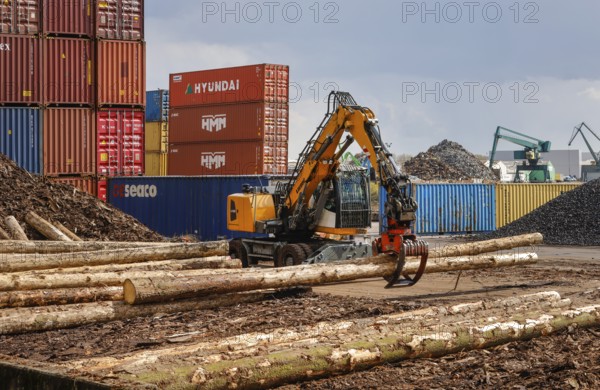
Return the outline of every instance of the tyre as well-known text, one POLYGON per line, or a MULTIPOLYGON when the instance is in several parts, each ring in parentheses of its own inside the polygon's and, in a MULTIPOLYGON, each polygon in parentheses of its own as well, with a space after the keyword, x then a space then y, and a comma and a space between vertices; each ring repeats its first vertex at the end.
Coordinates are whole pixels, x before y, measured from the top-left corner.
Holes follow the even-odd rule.
POLYGON ((304 249, 300 245, 296 244, 288 244, 283 247, 279 256, 278 257, 276 267, 284 267, 288 266, 299 265, 303 263, 306 259, 306 255, 304 249))
POLYGON ((236 239, 229 242, 229 254, 231 258, 235 259, 239 259, 242 263, 242 268, 248 268, 248 258, 246 250, 241 240, 236 239))
POLYGON ((314 251, 313 250, 311 246, 305 243, 300 243, 302 244, 298 244, 303 250, 306 256, 305 260, 306 259, 311 256, 314 251))

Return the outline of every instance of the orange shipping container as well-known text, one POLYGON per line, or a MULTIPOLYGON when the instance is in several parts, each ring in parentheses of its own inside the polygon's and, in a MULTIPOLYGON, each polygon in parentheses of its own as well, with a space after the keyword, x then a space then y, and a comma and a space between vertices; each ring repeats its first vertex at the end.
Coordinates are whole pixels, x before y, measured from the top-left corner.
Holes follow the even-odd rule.
POLYGON ((245 104, 237 104, 174 108, 170 111, 169 126, 169 142, 174 143, 199 142, 219 142, 245 140, 263 140, 267 142, 287 143, 289 128, 289 108, 287 104, 265 103, 247 103, 245 104))
POLYGON ((98 92, 97 101, 98 106, 145 106, 146 93, 145 88, 145 42, 113 41, 97 41, 97 88, 98 92))
POLYGON ((45 176, 78 175, 94 175, 96 171, 96 127, 94 110, 84 108, 50 108, 43 111, 43 171, 45 176))
POLYGON ((98 192, 98 181, 93 178, 71 177, 66 177, 62 178, 50 178, 51 182, 64 184, 72 186, 81 191, 93 196, 97 196, 98 192))
POLYGON ((27 104, 37 104, 41 103, 41 81, 40 52, 39 39, 33 37, 16 35, 0 35, 0 103, 27 104))
POLYGON ((46 105, 67 104, 92 106, 94 101, 93 78, 93 41, 84 39, 64 38, 48 38, 42 40, 44 71, 44 101, 46 105))
POLYGON ((248 141, 244 142, 198 143, 171 144, 168 159, 168 172, 169 176, 180 175, 184 176, 193 175, 224 175, 287 174, 287 164, 288 156, 287 143, 264 143, 260 141, 248 141))
POLYGON ((255 65, 193 72, 170 74, 170 107, 184 107, 204 105, 263 101, 273 103, 289 103, 289 66, 268 64, 255 65))

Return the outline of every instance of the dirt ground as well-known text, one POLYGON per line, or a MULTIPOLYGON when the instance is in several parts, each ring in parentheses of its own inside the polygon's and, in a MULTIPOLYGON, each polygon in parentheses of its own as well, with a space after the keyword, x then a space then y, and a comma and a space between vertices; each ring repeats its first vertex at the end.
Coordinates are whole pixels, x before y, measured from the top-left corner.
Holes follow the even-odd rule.
MULTIPOLYGON (((405 311, 434 305, 467 302, 545 291, 557 291, 574 302, 575 307, 600 302, 600 248, 550 247, 534 248, 540 257, 539 264, 517 269, 513 268, 432 275, 426 275, 417 286, 407 289, 384 290, 384 280, 369 280, 316 288, 310 293, 235 307, 115 322, 72 329, 17 336, 0 336, 0 354, 46 362, 61 362, 83 358, 118 355, 134 351, 158 349, 178 344, 194 343, 257 331, 265 332, 280 327, 300 328, 321 321, 364 318, 405 311), (181 333, 189 336, 172 338, 181 333)), ((432 389, 494 388, 520 389, 527 388, 600 389, 600 330, 572 330, 554 336, 502 346, 490 350, 474 351, 438 359, 428 359, 404 362, 396 366, 386 366, 363 372, 285 387, 284 389, 332 389, 405 388, 432 389)), ((433 247, 458 241, 445 238, 428 239, 433 247)))

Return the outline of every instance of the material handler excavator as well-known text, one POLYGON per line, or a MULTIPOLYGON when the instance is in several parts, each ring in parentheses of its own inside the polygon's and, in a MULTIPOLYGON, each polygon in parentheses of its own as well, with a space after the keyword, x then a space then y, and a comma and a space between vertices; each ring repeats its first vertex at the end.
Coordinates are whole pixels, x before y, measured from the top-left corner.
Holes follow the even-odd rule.
POLYGON ((244 187, 243 192, 228 196, 228 230, 255 234, 257 238, 230 240, 230 255, 241 260, 245 267, 270 259, 278 267, 293 265, 320 263, 360 258, 384 253, 398 255, 398 265, 395 274, 388 279, 388 288, 413 286, 421 277, 426 267, 429 247, 427 243, 418 239, 411 231, 418 205, 410 193, 410 182, 407 176, 403 175, 383 141, 375 114, 368 108, 357 104, 348 92, 332 92, 328 98, 328 109, 324 119, 304 149, 290 178, 278 184, 272 194, 263 188, 244 187), (352 164, 344 164, 339 160, 355 141, 367 155, 377 174, 377 179, 389 196, 384 211, 388 229, 369 245, 357 243, 352 239, 344 241, 326 239, 331 235, 352 237, 365 232, 371 226, 368 171, 352 164), (415 275, 406 275, 403 270, 407 256, 421 257, 420 268, 415 275))

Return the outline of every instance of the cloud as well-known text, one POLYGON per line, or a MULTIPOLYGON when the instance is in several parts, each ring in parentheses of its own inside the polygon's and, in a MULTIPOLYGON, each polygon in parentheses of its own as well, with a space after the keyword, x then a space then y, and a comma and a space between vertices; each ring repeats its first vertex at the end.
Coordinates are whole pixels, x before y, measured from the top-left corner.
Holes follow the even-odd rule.
POLYGON ((600 88, 589 87, 583 91, 578 94, 580 96, 584 96, 591 100, 600 101, 600 88))

